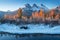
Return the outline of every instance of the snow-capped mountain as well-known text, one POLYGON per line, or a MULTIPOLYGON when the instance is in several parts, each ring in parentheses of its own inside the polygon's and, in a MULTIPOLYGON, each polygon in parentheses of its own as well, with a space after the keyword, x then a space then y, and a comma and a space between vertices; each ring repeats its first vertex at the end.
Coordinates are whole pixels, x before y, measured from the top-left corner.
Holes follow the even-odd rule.
POLYGON ((43 9, 45 11, 50 10, 43 4, 40 5, 42 6, 39 6, 35 4, 32 5, 32 6, 29 4, 25 4, 25 7, 23 8, 24 12, 26 10, 38 11, 41 9, 43 9))
POLYGON ((31 5, 29 4, 25 4, 25 8, 24 6, 23 10, 31 10, 31 5))
POLYGON ((0 11, 0 19, 3 18, 3 17, 6 12, 2 11, 0 11))
POLYGON ((34 4, 32 6, 29 4, 25 4, 25 6, 26 7, 22 8, 23 12, 23 15, 28 15, 29 17, 32 13, 33 12, 41 10, 41 9, 45 12, 47 12, 49 10, 45 5, 41 4, 41 6, 36 6, 38 5, 34 4))
POLYGON ((49 8, 47 7, 43 4, 41 4, 40 8, 45 12, 49 11, 49 8))
POLYGON ((43 4, 40 5, 42 6, 36 6, 38 5, 34 4, 32 6, 29 4, 25 4, 25 7, 23 8, 24 12, 26 10, 38 11, 41 9, 43 9, 45 11, 50 10, 43 4))
POLYGON ((60 13, 60 6, 59 6, 55 8, 55 12, 60 13))
MULTIPOLYGON (((23 12, 22 14, 25 16, 31 16, 32 12, 38 11, 42 9, 43 9, 44 12, 48 10, 49 10, 45 5, 41 4, 41 6, 36 6, 38 5, 34 4, 32 6, 29 4, 25 4, 25 7, 22 8, 23 12)), ((17 12, 17 10, 13 11, 9 11, 5 12, 4 11, 0 11, 0 16, 3 16, 5 14, 16 14, 17 12)))
POLYGON ((60 11, 60 7, 59 5, 56 9, 60 11))
POLYGON ((25 6, 26 7, 22 8, 23 12, 23 15, 26 16, 30 16, 31 15, 33 11, 32 12, 32 8, 30 4, 25 4, 25 6))
POLYGON ((33 4, 32 9, 34 11, 39 11, 40 9, 40 7, 35 4, 33 4))
POLYGON ((17 11, 11 11, 3 12, 5 11, 0 11, 0 19, 4 17, 5 14, 13 15, 17 13, 17 11))

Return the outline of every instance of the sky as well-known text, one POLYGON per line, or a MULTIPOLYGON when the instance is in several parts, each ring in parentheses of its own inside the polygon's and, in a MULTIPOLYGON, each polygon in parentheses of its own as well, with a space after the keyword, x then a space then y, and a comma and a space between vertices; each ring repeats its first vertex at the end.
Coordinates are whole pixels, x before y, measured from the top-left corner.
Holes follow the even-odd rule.
POLYGON ((28 3, 31 5, 35 3, 36 4, 39 6, 42 4, 46 5, 49 9, 51 9, 60 5, 60 0, 0 0, 0 11, 6 11, 10 10, 13 11, 18 9, 19 8, 25 7, 23 6, 28 3))

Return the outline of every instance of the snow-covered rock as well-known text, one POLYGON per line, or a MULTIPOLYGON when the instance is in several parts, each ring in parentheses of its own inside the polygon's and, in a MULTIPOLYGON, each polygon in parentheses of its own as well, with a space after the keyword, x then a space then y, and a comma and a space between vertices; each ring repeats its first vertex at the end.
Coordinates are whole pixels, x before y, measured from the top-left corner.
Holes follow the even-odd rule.
POLYGON ((40 7, 35 4, 33 4, 32 9, 34 11, 39 11, 40 9, 40 7))
POLYGON ((50 9, 43 4, 42 3, 40 7, 44 12, 48 12, 49 10, 50 9))

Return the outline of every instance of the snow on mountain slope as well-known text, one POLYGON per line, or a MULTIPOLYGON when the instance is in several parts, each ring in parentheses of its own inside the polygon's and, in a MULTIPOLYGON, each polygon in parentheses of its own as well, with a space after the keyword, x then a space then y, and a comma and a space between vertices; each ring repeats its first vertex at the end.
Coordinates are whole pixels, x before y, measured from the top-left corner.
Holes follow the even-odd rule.
POLYGON ((35 4, 33 4, 32 9, 34 11, 39 11, 40 9, 40 7, 35 4))
POLYGON ((20 28, 22 25, 17 26, 13 24, 1 24, 0 27, 0 31, 8 32, 13 33, 20 33, 18 34, 27 33, 42 33, 55 34, 60 34, 60 30, 59 32, 60 28, 60 26, 56 26, 52 28, 49 28, 49 25, 38 24, 34 25, 35 24, 30 24, 26 25, 30 28, 28 29, 20 29, 20 28))
POLYGON ((31 5, 29 4, 25 4, 25 8, 24 6, 23 10, 32 10, 31 7, 31 5))
POLYGON ((36 6, 38 5, 34 4, 31 6, 30 4, 26 4, 24 8, 23 7, 24 12, 26 10, 38 11, 41 9, 43 9, 45 11, 50 10, 43 4, 40 5, 42 6, 36 6))
MULTIPOLYGON (((44 12, 47 12, 49 9, 43 4, 40 5, 42 6, 36 6, 38 5, 34 4, 32 6, 29 4, 25 4, 25 7, 22 8, 23 12, 22 14, 25 16, 31 16, 32 14, 32 12, 36 11, 40 11, 38 10, 43 9, 44 12)), ((3 17, 4 14, 16 14, 17 12, 17 10, 11 11, 8 10, 7 12, 1 11, 0 12, 0 17, 3 17)))
POLYGON ((11 11, 3 12, 5 11, 0 11, 0 19, 3 18, 5 14, 9 14, 12 15, 13 13, 13 15, 17 13, 17 11, 11 11))
POLYGON ((41 9, 45 12, 49 11, 48 7, 47 7, 43 4, 40 5, 42 6, 37 6, 37 4, 33 4, 32 6, 29 4, 25 4, 25 6, 26 7, 22 8, 23 12, 23 15, 27 16, 31 16, 32 14, 32 12, 38 11, 42 10, 41 9))
POLYGON ((44 12, 50 11, 48 10, 50 9, 43 4, 41 4, 40 8, 43 9, 44 12))
POLYGON ((55 9, 55 13, 60 13, 60 6, 57 6, 55 9))

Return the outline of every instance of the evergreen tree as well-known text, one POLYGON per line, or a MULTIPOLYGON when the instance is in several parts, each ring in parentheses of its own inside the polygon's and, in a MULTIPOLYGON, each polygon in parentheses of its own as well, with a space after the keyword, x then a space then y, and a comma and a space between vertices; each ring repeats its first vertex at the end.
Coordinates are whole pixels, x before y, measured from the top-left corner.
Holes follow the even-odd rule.
POLYGON ((20 7, 18 10, 18 14, 19 18, 22 18, 22 9, 20 7))

